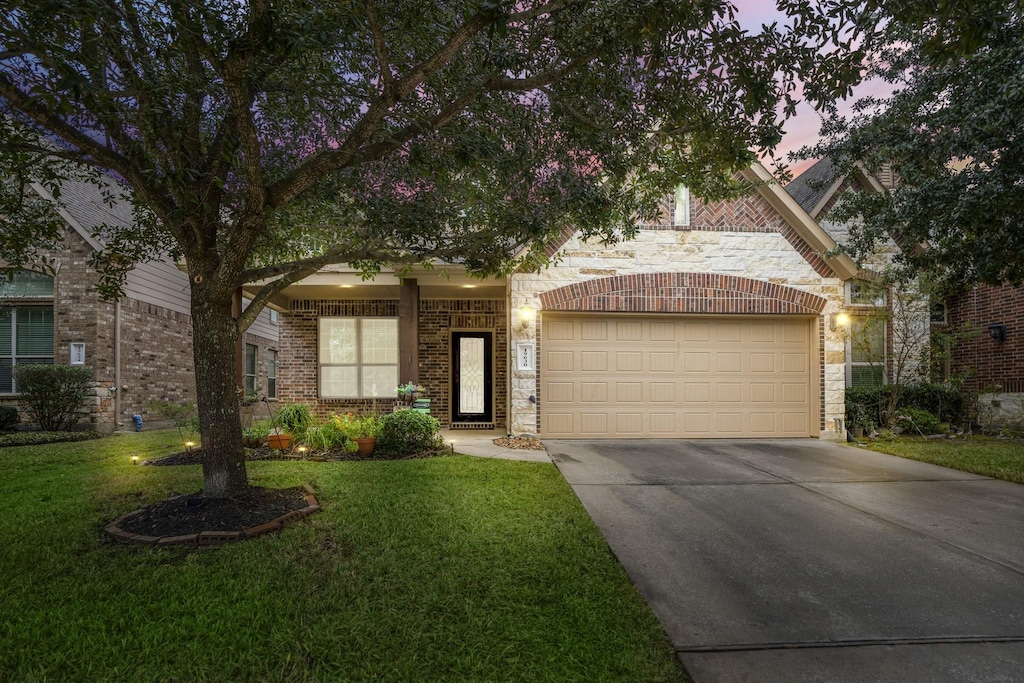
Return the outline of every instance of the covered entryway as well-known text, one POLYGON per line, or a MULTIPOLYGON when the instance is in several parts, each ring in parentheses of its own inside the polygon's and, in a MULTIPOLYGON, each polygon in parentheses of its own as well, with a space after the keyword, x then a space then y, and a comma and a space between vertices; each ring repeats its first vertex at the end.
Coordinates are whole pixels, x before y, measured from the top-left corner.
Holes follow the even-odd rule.
POLYGON ((540 377, 541 435, 548 438, 647 438, 806 437, 819 435, 819 371, 815 319, 807 316, 693 316, 593 313, 545 313, 542 322, 540 377))

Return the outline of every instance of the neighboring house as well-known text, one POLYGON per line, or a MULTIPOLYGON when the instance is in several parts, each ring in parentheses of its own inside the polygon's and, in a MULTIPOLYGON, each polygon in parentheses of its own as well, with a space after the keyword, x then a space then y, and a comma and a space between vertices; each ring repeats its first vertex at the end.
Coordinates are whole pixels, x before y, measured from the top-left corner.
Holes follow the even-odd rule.
POLYGON ((727 203, 706 203, 690 198, 684 187, 665 203, 661 223, 643 226, 635 239, 610 246, 584 241, 569 233, 548 247, 556 262, 542 271, 479 281, 450 266, 445 273, 418 269, 403 279, 386 272, 367 282, 349 268, 329 268, 286 289, 274 302, 283 309, 278 376, 280 399, 310 403, 319 414, 390 408, 397 383, 415 380, 424 386, 434 415, 449 427, 503 426, 512 434, 558 438, 844 437, 844 394, 848 372, 844 330, 836 319, 856 304, 858 270, 848 258, 826 256, 836 241, 757 163, 743 175, 764 182, 752 195, 727 203))
POLYGON ((998 287, 983 285, 955 296, 933 308, 932 327, 935 331, 950 333, 957 338, 948 345, 948 357, 941 370, 944 379, 957 379, 968 392, 979 394, 983 420, 1001 423, 1024 421, 1024 288, 1005 285, 998 287))
MULTIPOLYGON (((55 274, 22 270, 0 276, 0 404, 16 404, 18 396, 11 367, 29 363, 52 363, 78 365, 94 370, 95 383, 84 420, 101 431, 111 431, 119 425, 130 425, 133 413, 148 417, 145 406, 156 398, 176 402, 195 400, 191 323, 188 278, 169 259, 140 264, 128 273, 123 298, 115 302, 102 300, 95 288, 99 276, 87 263, 94 252, 103 247, 92 234, 99 225, 130 225, 133 212, 125 199, 108 204, 96 184, 70 181, 62 185, 60 214, 67 223, 62 247, 49 255, 55 263, 55 274)), ((253 392, 272 392, 276 387, 276 354, 279 349, 276 315, 267 309, 245 335, 245 383, 253 392)), ((40 185, 33 189, 47 200, 54 200, 40 185)))
MULTIPOLYGON (((1005 285, 997 287, 982 285, 944 301, 933 301, 929 308, 930 330, 933 335, 945 334, 947 338, 943 355, 933 367, 934 379, 959 381, 967 392, 981 395, 982 411, 997 422, 1021 421, 1024 416, 1024 288, 1005 285)), ((785 188, 837 242, 843 242, 847 234, 846 227, 829 222, 827 214, 845 191, 882 191, 897 183, 894 175, 887 167, 874 176, 860 170, 852 177, 837 177, 831 161, 827 158, 816 163, 785 188)), ((897 246, 889 243, 889 251, 897 246)))

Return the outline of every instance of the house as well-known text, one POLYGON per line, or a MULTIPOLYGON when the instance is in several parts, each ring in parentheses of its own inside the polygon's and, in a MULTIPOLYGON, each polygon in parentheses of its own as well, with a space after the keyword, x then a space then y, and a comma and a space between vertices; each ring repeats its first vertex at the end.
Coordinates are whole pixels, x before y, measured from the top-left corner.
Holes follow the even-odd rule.
POLYGON ((444 272, 417 269, 403 277, 385 272, 366 282, 350 268, 329 268, 284 290, 274 302, 282 308, 278 370, 281 400, 310 403, 319 414, 388 408, 399 382, 418 381, 432 400, 430 412, 449 428, 503 427, 513 434, 558 438, 844 437, 844 394, 849 372, 842 314, 870 303, 858 300, 861 274, 849 258, 828 256, 836 240, 756 162, 743 176, 761 183, 754 193, 731 202, 706 203, 690 197, 684 187, 664 203, 661 222, 642 226, 636 239, 608 246, 566 234, 547 247, 556 262, 542 271, 476 281, 452 266, 444 272))
POLYGON ((968 393, 979 396, 979 419, 987 426, 999 424, 1021 424, 1024 420, 1024 288, 1007 284, 1000 286, 980 285, 974 289, 954 295, 932 309, 932 330, 937 333, 946 333, 952 337, 947 346, 947 354, 939 371, 943 379, 957 379, 968 393))
MULTIPOLYGON (((99 225, 132 225, 131 205, 123 198, 107 203, 99 186, 84 182, 68 181, 62 184, 61 203, 53 202, 66 224, 62 246, 49 255, 54 261, 55 273, 26 270, 5 273, 0 279, 0 404, 17 404, 18 394, 11 367, 28 363, 56 363, 78 365, 93 369, 95 381, 84 421, 100 431, 112 431, 119 425, 130 425, 133 413, 149 417, 146 406, 155 399, 179 402, 195 400, 191 321, 188 278, 169 258, 141 264, 128 273, 123 299, 104 302, 95 288, 99 276, 89 265, 90 257, 103 246, 93 235, 99 225)), ((248 393, 264 392, 272 397, 276 389, 276 357, 278 345, 277 311, 265 310, 244 337, 244 380, 248 393)), ((46 200, 55 201, 44 188, 36 184, 32 189, 46 200)))
MULTIPOLYGON (((929 308, 930 335, 946 347, 933 368, 933 379, 958 381, 968 394, 980 395, 980 418, 997 423, 1024 421, 1024 355, 1021 351, 1024 340, 1024 288, 1006 284, 1001 286, 980 285, 970 290, 956 294, 943 301, 931 301, 929 308)), ((880 191, 893 187, 897 180, 890 168, 884 167, 875 176, 859 168, 852 177, 838 177, 831 160, 826 158, 816 163, 785 188, 828 233, 841 243, 846 237, 846 227, 830 221, 827 214, 845 191, 880 191)), ((894 243, 889 245, 890 250, 897 248, 894 243)))

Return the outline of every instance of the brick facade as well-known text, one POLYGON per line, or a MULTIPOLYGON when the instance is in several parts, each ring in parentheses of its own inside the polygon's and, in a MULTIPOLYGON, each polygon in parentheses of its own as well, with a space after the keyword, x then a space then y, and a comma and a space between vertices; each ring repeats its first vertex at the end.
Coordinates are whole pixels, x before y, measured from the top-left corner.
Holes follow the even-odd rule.
POLYGON ((713 274, 681 273, 645 273, 589 280, 542 293, 539 298, 544 310, 569 311, 743 314, 819 314, 828 302, 823 298, 778 284, 774 284, 742 277, 713 274))
POLYGON ((998 386, 1002 393, 1024 393, 1024 288, 1005 285, 999 287, 983 286, 951 298, 947 303, 947 324, 942 328, 955 330, 970 326, 975 328, 976 334, 968 335, 952 348, 950 368, 954 376, 965 377, 965 388, 975 392, 998 386), (1006 326, 1006 338, 1003 342, 992 339, 987 328, 991 324, 1002 324, 1006 326))
MULTIPOLYGON (((431 414, 445 426, 450 425, 451 335, 453 331, 490 331, 494 333, 493 399, 495 424, 503 424, 506 420, 508 346, 505 302, 500 300, 430 300, 420 300, 418 314, 419 383, 424 386, 426 396, 431 399, 431 414)), ((290 313, 281 317, 281 350, 278 366, 279 396, 282 402, 297 402, 309 404, 318 416, 325 417, 331 413, 383 411, 390 409, 393 399, 320 399, 318 393, 318 320, 320 316, 398 317, 398 300, 380 299, 376 300, 297 300, 292 302, 290 313)))
MULTIPOLYGON (((93 249, 75 231, 68 229, 65 235, 63 247, 48 255, 59 264, 54 280, 54 359, 57 364, 69 362, 71 343, 85 343, 86 366, 94 371, 95 387, 87 403, 83 422, 101 431, 113 431, 119 424, 130 427, 132 415, 138 413, 148 420, 146 405, 157 398, 175 402, 194 401, 196 397, 192 348, 192 325, 190 316, 156 305, 129 298, 122 299, 120 307, 121 351, 121 386, 117 389, 121 404, 121 416, 115 415, 115 352, 115 329, 118 318, 115 303, 101 299, 95 287, 99 279, 98 275, 88 264, 93 249)), ((262 387, 266 386, 265 349, 277 347, 278 342, 247 334, 246 339, 263 349, 260 362, 262 387)), ((0 402, 16 403, 16 397, 0 397, 0 402)))

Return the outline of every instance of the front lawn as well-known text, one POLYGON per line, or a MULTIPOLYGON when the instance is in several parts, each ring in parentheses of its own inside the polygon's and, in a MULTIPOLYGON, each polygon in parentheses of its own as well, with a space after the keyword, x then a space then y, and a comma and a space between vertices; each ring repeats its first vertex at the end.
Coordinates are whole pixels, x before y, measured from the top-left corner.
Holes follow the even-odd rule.
POLYGON ((150 467, 131 464, 132 453, 152 458, 178 450, 178 433, 171 431, 124 435, 82 443, 12 448, 0 450, 0 680, 211 680, 378 680, 401 681, 460 680, 682 680, 666 637, 573 494, 552 465, 470 458, 463 456, 393 462, 255 462, 247 465, 253 483, 276 488, 312 483, 324 509, 278 534, 213 549, 156 548, 109 542, 98 531, 106 521, 175 492, 188 493, 201 487, 200 467, 150 467))
POLYGON ((932 440, 905 438, 890 442, 873 442, 868 445, 872 450, 935 464, 963 471, 1024 484, 1024 443, 989 438, 977 437, 972 439, 932 440))

